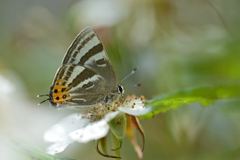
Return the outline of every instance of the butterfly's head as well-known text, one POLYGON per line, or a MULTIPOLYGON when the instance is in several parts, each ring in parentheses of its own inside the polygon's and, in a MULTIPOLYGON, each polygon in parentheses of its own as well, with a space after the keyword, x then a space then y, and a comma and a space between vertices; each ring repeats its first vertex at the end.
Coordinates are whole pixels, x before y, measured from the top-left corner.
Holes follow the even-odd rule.
POLYGON ((122 85, 118 84, 117 90, 118 94, 124 95, 122 94, 124 94, 124 87, 122 85))

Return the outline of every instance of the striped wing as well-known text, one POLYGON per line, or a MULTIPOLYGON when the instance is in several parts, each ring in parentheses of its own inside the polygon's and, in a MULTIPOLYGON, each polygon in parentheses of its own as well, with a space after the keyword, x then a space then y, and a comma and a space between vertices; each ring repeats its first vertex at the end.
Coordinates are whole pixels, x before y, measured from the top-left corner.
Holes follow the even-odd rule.
POLYGON ((103 77, 95 72, 83 66, 74 64, 66 64, 59 68, 55 77, 52 85, 50 88, 50 93, 52 97, 52 104, 58 107, 72 106, 75 108, 85 109, 96 105, 103 102, 106 95, 107 95, 108 91, 108 87, 107 83, 103 77))
POLYGON ((71 45, 67 51, 65 55, 63 60, 62 65, 71 64, 77 64, 85 67, 95 72, 102 77, 103 77, 109 86, 109 91, 114 93, 117 88, 117 79, 116 74, 112 65, 108 57, 101 41, 98 36, 91 27, 87 27, 81 32, 80 32, 71 45))

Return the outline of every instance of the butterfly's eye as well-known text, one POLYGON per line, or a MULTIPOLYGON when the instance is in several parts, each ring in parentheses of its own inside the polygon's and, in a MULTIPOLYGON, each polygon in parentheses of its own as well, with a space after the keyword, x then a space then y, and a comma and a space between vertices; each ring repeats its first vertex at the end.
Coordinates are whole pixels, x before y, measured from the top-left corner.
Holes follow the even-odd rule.
POLYGON ((117 90, 119 94, 124 94, 124 90, 123 86, 119 85, 118 84, 118 89, 117 90))

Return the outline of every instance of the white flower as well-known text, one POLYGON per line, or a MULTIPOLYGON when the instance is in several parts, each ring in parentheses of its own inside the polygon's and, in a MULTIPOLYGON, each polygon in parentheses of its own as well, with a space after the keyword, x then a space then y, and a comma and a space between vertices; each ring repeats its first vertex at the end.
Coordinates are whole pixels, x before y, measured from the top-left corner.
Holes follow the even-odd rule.
POLYGON ((120 101, 108 107, 105 107, 105 111, 103 106, 97 107, 91 111, 85 114, 74 114, 70 115, 62 120, 57 124, 53 126, 48 130, 44 133, 44 141, 49 142, 55 143, 48 147, 46 152, 52 155, 64 151, 67 146, 72 143, 76 141, 80 143, 86 143, 92 140, 97 140, 102 138, 106 136, 108 132, 110 127, 109 128, 108 122, 115 118, 120 112, 120 111, 126 113, 130 115, 137 116, 143 115, 151 111, 149 108, 145 108, 144 105, 145 101, 141 98, 137 99, 138 98, 130 98, 132 99, 127 98, 126 102, 121 103, 120 101), (101 120, 101 115, 105 113, 105 115, 101 120))
POLYGON ((47 142, 54 142, 54 144, 49 147, 48 146, 47 153, 53 155, 56 153, 64 151, 65 149, 69 144, 74 142, 68 134, 80 128, 82 128, 86 126, 86 125, 90 123, 90 119, 83 118, 83 116, 79 114, 73 114, 66 117, 57 124, 53 126, 48 130, 45 132, 44 136, 44 140, 47 142))
POLYGON ((151 107, 147 108, 143 105, 145 105, 143 98, 134 99, 136 98, 130 100, 126 100, 123 104, 122 107, 118 107, 119 111, 121 111, 130 115, 137 116, 145 115, 146 114, 150 112, 151 112, 151 107))
POLYGON ((118 112, 112 112, 107 114, 104 118, 99 121, 94 122, 90 123, 90 119, 85 116, 86 115, 80 114, 72 114, 66 117, 57 124, 53 126, 48 130, 45 132, 44 136, 44 140, 47 142, 54 142, 54 144, 49 147, 48 146, 47 153, 48 153, 52 155, 64 151, 67 146, 71 143, 77 141, 82 143, 86 143, 92 140, 96 140, 106 136, 108 132, 109 128, 108 124, 106 123, 108 122, 114 118, 120 112, 116 111, 118 112))
POLYGON ((86 143, 92 140, 96 140, 105 137, 107 135, 109 128, 108 124, 106 123, 108 122, 114 118, 118 115, 119 111, 115 111, 117 112, 112 112, 107 114, 104 118, 98 121, 91 123, 85 127, 77 130, 73 132, 72 132, 68 135, 73 139, 71 140, 75 140, 81 143, 86 143))

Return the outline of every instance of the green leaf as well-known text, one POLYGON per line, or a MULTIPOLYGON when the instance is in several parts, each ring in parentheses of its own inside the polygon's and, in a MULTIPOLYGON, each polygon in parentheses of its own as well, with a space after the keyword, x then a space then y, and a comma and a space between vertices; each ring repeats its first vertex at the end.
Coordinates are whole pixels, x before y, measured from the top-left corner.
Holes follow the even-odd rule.
POLYGON ((112 132, 118 140, 120 145, 118 148, 115 148, 112 150, 116 150, 121 148, 123 141, 124 136, 125 138, 126 126, 126 118, 125 113, 121 112, 120 112, 117 117, 116 117, 109 122, 108 123, 112 132))
POLYGON ((95 148, 98 154, 102 155, 102 153, 105 154, 107 153, 107 145, 106 147, 107 144, 106 139, 107 141, 106 137, 103 137, 103 138, 96 140, 95 141, 95 148), (99 153, 99 149, 101 149, 101 153, 99 153))
POLYGON ((46 152, 41 149, 37 147, 32 146, 19 142, 14 141, 15 144, 23 150, 23 154, 24 152, 30 160, 40 159, 43 160, 75 160, 73 159, 63 157, 55 156, 47 154, 46 152))
POLYGON ((216 86, 206 86, 187 89, 185 89, 169 94, 167 94, 161 95, 152 100, 147 101, 146 104, 147 106, 152 108, 152 112, 149 113, 143 116, 140 116, 140 118, 144 118, 144 119, 152 117, 160 112, 165 112, 169 110, 170 109, 175 109, 185 104, 190 104, 195 102, 199 102, 203 106, 207 106, 214 103, 217 99, 227 99, 240 98, 240 85, 220 85, 216 86))

